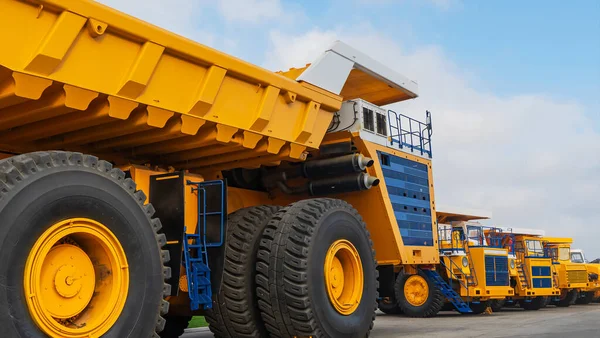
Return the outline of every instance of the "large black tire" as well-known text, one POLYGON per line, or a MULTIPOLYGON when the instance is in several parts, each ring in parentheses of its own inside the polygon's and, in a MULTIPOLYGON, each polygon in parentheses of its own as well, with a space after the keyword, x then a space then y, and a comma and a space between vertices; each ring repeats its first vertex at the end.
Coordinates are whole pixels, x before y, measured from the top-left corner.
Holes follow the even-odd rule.
POLYGON ((488 301, 481 301, 483 302, 475 303, 468 303, 470 308, 472 312, 470 313, 465 313, 468 314, 476 315, 484 313, 489 306, 490 308, 490 302, 488 301))
POLYGON ((548 296, 543 297, 544 300, 543 300, 541 308, 546 308, 551 302, 552 297, 548 296))
POLYGON ((545 301, 544 297, 535 297, 529 302, 522 301, 521 303, 521 307, 525 310, 530 311, 536 311, 542 308, 542 306, 545 302, 545 301))
POLYGON ((257 260, 257 277, 259 304, 263 319, 271 337, 349 337, 363 338, 368 336, 372 328, 377 307, 378 283, 375 255, 369 233, 361 217, 353 207, 344 201, 334 199, 321 198, 300 201, 287 206, 274 216, 267 226, 263 234, 257 260), (342 239, 351 242, 356 249, 362 263, 364 287, 362 297, 356 310, 347 316, 338 313, 330 302, 325 284, 324 269, 326 255, 332 243, 342 239))
POLYGON ((577 298, 576 303, 576 304, 585 305, 590 304, 592 301, 595 293, 593 292, 582 292, 582 294, 577 298))
POLYGON ((490 301, 490 306, 492 310, 492 312, 500 312, 504 306, 506 301, 505 299, 495 299, 490 301))
POLYGON ((378 306, 379 310, 386 314, 393 315, 397 315, 402 314, 402 311, 398 305, 394 297, 390 299, 382 299, 378 301, 378 306))
POLYGON ((267 333, 261 318, 257 303, 255 278, 256 274, 255 260, 263 230, 273 215, 280 208, 272 206, 257 206, 241 209, 229 215, 223 274, 223 282, 219 294, 214 296, 213 310, 207 312, 205 316, 214 335, 219 338, 233 338, 237 337, 252 338, 266 337, 267 333))
POLYGON ((436 286, 434 282, 427 277, 423 271, 419 270, 418 274, 425 279, 428 285, 429 295, 425 303, 419 306, 415 306, 409 303, 404 294, 404 287, 407 280, 411 275, 403 272, 400 273, 397 278, 395 288, 395 295, 399 305, 404 314, 410 317, 418 317, 423 318, 436 316, 444 305, 445 298, 440 289, 436 286))
POLYGON ((161 315, 167 313, 169 304, 163 298, 170 294, 170 285, 165 283, 171 273, 169 268, 165 266, 169 259, 169 252, 161 249, 166 243, 165 234, 159 234, 162 225, 158 219, 153 219, 154 209, 150 204, 143 205, 147 196, 141 191, 136 191, 136 184, 120 170, 112 168, 111 164, 91 156, 67 152, 39 152, 14 157, 0 161, 0 244, 0 277, 2 286, 0 293, 0 325, 3 337, 47 337, 36 325, 28 310, 23 287, 26 260, 34 244, 49 227, 61 221, 74 218, 86 218, 101 223, 114 234, 125 252, 129 269, 129 287, 123 310, 113 326, 102 336, 106 338, 137 337, 158 337, 157 333, 163 329, 165 322, 161 315))
POLYGON ((189 325, 189 323, 192 318, 191 316, 172 316, 168 315, 164 317, 166 321, 163 331, 158 334, 162 338, 177 338, 181 336, 189 325))
POLYGON ((441 311, 452 311, 456 310, 456 309, 453 303, 448 301, 446 302, 445 302, 440 310, 441 311))
POLYGON ((578 294, 577 290, 574 290, 574 289, 562 294, 560 300, 556 303, 554 304, 558 307, 568 307, 572 305, 576 300, 578 294))

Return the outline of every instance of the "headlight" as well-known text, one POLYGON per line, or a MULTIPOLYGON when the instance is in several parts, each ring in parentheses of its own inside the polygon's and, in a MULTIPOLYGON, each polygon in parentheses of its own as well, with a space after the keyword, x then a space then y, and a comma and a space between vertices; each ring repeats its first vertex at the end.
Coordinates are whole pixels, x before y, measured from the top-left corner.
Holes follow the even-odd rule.
POLYGON ((510 267, 511 269, 515 269, 515 262, 512 258, 510 261, 510 267))
POLYGON ((463 267, 467 267, 468 265, 468 261, 467 257, 463 257, 462 259, 462 263, 463 267))

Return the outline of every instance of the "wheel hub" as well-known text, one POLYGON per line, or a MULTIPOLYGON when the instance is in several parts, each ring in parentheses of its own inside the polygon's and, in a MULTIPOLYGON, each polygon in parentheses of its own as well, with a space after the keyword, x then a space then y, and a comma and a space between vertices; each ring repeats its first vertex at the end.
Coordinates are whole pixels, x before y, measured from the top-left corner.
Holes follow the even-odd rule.
POLYGON ((91 337, 99 337, 108 331, 117 320, 124 306, 128 291, 129 281, 129 271, 125 254, 118 240, 110 230, 100 223, 87 219, 70 219, 53 225, 40 236, 32 248, 27 260, 25 269, 24 284, 28 308, 33 320, 40 329, 49 336, 70 338, 91 337))
POLYGON ((408 303, 414 306, 420 306, 424 304, 427 300, 429 296, 429 288, 426 280, 422 276, 418 275, 411 275, 406 281, 404 287, 404 294, 408 303))
POLYGON ((42 267, 41 276, 42 286, 44 291, 41 296, 43 303, 47 305, 47 310, 56 318, 66 319, 77 315, 87 306, 93 295, 95 284, 95 276, 93 264, 88 256, 83 250, 76 246, 68 244, 62 244, 52 248, 46 258, 45 263, 42 267))
POLYGON ((357 309, 362 297, 364 278, 361 260, 358 252, 351 242, 344 240, 338 240, 331 245, 326 256, 324 269, 326 289, 330 301, 338 313, 345 315, 350 315, 357 309))

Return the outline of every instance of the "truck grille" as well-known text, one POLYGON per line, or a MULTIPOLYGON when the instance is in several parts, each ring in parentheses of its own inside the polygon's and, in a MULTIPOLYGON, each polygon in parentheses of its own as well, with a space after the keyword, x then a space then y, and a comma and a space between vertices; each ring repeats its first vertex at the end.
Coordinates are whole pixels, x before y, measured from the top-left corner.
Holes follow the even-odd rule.
POLYGON ((490 256, 486 255, 485 258, 486 280, 486 286, 508 286, 509 284, 508 257, 499 256, 490 256))
POLYGON ((588 282, 588 278, 587 271, 568 271, 567 274, 567 278, 569 283, 586 283, 588 282))

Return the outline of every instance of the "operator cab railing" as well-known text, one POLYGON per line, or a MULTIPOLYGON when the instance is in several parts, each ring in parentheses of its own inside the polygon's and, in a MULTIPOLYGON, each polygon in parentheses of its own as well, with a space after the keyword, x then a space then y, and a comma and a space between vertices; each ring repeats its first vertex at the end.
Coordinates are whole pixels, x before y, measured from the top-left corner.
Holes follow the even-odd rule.
POLYGON ((431 115, 430 111, 426 111, 426 122, 424 123, 402 114, 399 114, 391 110, 388 110, 388 115, 390 135, 389 138, 391 146, 397 145, 401 150, 407 148, 412 152, 416 152, 423 156, 425 155, 432 157, 431 137, 433 133, 432 128, 431 115))
POLYGON ((438 228, 438 234, 440 251, 444 253, 465 252, 465 246, 476 247, 503 248, 508 249, 510 255, 514 253, 514 236, 511 234, 502 233, 499 228, 480 225, 466 225, 466 233, 462 226, 439 225, 438 228))

